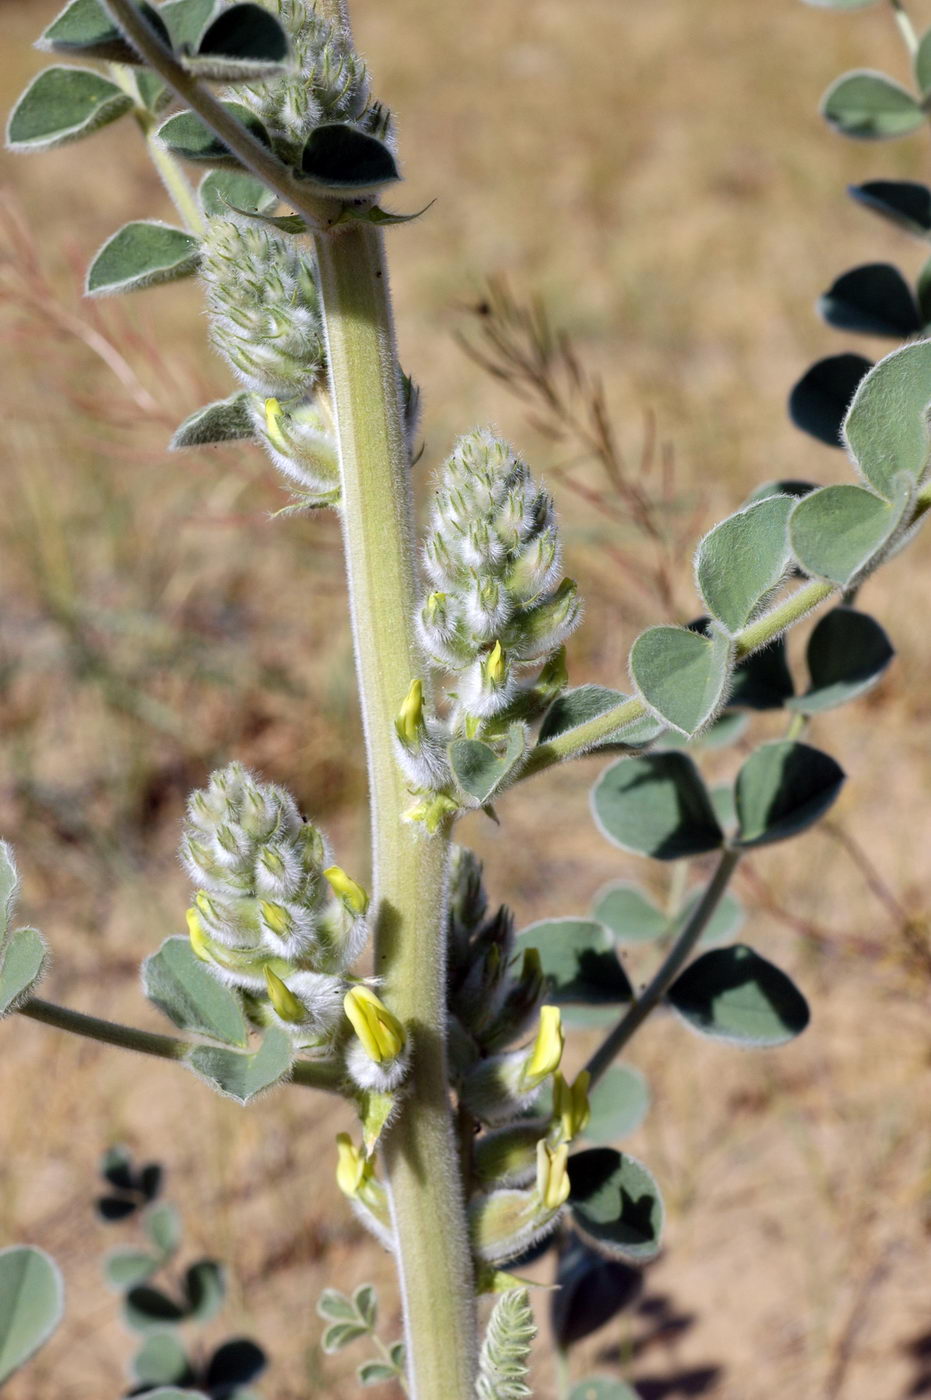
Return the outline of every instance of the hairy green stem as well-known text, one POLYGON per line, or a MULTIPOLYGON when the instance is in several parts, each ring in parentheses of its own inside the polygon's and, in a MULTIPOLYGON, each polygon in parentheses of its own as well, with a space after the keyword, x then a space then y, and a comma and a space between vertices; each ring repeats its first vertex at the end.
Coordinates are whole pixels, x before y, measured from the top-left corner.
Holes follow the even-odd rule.
MULTIPOLYGON (((194 1046, 193 1042, 106 1020, 37 998, 31 998, 16 1009, 18 1013, 42 1023, 84 1038, 166 1060, 181 1061, 194 1046)), ((344 1077, 342 1069, 338 1064, 303 1060, 296 1062, 289 1082, 334 1093, 341 1092, 344 1077)))
MULTIPOLYGON (((521 781, 560 762, 580 756, 615 733, 639 720, 648 713, 646 703, 634 696, 600 715, 533 749, 517 780, 521 781)), ((735 661, 740 661, 774 640, 789 627, 810 613, 839 590, 837 585, 819 580, 810 580, 775 607, 739 632, 735 640, 735 661)))
POLYGON ((246 167, 313 226, 320 227, 332 222, 332 211, 339 206, 333 201, 313 194, 306 182, 300 182, 284 164, 223 107, 210 91, 184 69, 131 0, 102 0, 104 8, 142 58, 224 143, 246 167))
POLYGON ((120 88, 130 96, 136 105, 134 115, 138 126, 146 141, 148 152, 165 188, 189 232, 199 236, 205 229, 205 220, 193 188, 174 157, 157 136, 157 120, 143 105, 134 71, 123 64, 109 64, 110 75, 120 88))
POLYGON ((79 1036, 125 1049, 167 1060, 182 1060, 191 1048, 191 1043, 175 1037, 149 1032, 133 1027, 99 1018, 37 998, 31 998, 16 1009, 18 1013, 32 1019, 79 1036))
POLYGON ((597 1081, 660 1002, 693 951, 722 897, 742 854, 738 849, 724 849, 714 874, 693 912, 647 987, 590 1058, 586 1066, 593 1084, 597 1081))
POLYGON ((407 1026, 413 1041, 413 1068, 398 1120, 386 1137, 384 1160, 397 1242, 397 1257, 404 1308, 410 1385, 415 1400, 472 1400, 476 1351, 472 1267, 466 1228, 462 1182, 447 1090, 446 1041, 445 890, 449 832, 430 834, 402 818, 411 798, 394 751, 394 721, 412 678, 425 675, 413 627, 416 599, 410 457, 405 434, 382 233, 374 227, 359 224, 315 239, 341 463, 342 513, 354 641, 368 760, 371 806, 376 967, 385 1001, 407 1026))

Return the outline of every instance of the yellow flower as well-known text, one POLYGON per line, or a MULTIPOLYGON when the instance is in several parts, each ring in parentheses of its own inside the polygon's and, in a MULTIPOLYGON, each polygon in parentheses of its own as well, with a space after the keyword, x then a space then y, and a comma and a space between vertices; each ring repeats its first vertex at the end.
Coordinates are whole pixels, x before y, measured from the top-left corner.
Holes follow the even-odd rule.
POLYGON ((380 1064, 396 1058, 405 1046, 406 1038, 403 1026, 371 989, 363 985, 356 985, 344 997, 344 1009, 362 1045, 372 1060, 380 1064))

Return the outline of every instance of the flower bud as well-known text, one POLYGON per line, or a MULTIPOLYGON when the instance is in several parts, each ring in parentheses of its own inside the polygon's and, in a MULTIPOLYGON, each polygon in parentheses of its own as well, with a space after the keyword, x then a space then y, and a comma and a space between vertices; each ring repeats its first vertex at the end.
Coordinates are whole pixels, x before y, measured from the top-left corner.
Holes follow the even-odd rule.
POLYGON ((590 1107, 588 1093, 591 1077, 588 1071, 582 1070, 570 1086, 562 1074, 558 1071, 554 1074, 553 1091, 553 1126, 560 1141, 571 1142, 583 1132, 590 1119, 590 1107))
POLYGON ((539 1028, 525 1069, 525 1082, 529 1085, 537 1086, 558 1068, 564 1047, 565 1039, 559 1007, 550 1005, 541 1006, 539 1028))
POLYGON ((479 1181, 483 1186, 522 1187, 535 1180, 537 1172, 537 1145, 545 1128, 541 1122, 531 1120, 510 1125, 484 1133, 475 1144, 473 1158, 474 1170, 479 1181))
POLYGON ((362 983, 349 990, 343 1002, 346 1014, 366 1052, 373 1061, 380 1064, 396 1058, 405 1046, 406 1038, 403 1026, 371 989, 362 983))
POLYGON ((267 965, 264 970, 269 1000, 278 1017, 283 1021, 293 1024, 302 1023, 306 1018, 306 1009, 285 984, 267 965))
POLYGON ((374 1161, 356 1146, 347 1133, 340 1133, 336 1139, 338 1155, 336 1177, 339 1188, 349 1199, 359 1217, 387 1248, 393 1248, 393 1234, 387 1197, 384 1186, 375 1178, 374 1161))
POLYGON ((340 866, 332 865, 323 871, 324 876, 334 893, 342 902, 350 913, 356 917, 364 917, 369 905, 369 896, 363 888, 350 878, 340 866))
POLYGON ((461 1097, 467 1108, 482 1121, 494 1125, 507 1122, 531 1107, 544 1080, 558 1067, 564 1040, 558 1007, 543 1006, 540 1013, 540 1025, 534 1042, 529 1047, 489 1057, 479 1062, 465 1075, 461 1087, 461 1097))
POLYGON ((258 435, 274 464, 291 482, 299 487, 301 496, 316 505, 333 504, 338 500, 340 485, 338 449, 329 417, 322 410, 319 395, 313 399, 293 399, 284 405, 275 397, 253 402, 251 415, 258 435))
MULTIPOLYGON (((470 1233, 475 1253, 482 1262, 493 1264, 504 1262, 522 1253, 541 1240, 555 1228, 565 1196, 555 1205, 550 1204, 562 1190, 563 1184, 556 1168, 549 1168, 544 1184, 546 1195, 539 1189, 540 1179, 534 1188, 526 1190, 504 1188, 476 1197, 470 1204, 468 1212, 470 1233)), ((569 1185, 564 1166, 562 1176, 569 1185)))
POLYGON ((270 228, 216 217, 208 220, 202 244, 200 271, 205 288, 211 340, 250 390, 264 398, 296 398, 309 393, 322 379, 326 365, 319 302, 312 272, 294 241, 270 228))
POLYGON ((537 1145, 537 1167, 536 1192, 545 1210, 557 1212, 569 1197, 571 1187, 567 1169, 568 1153, 568 1145, 564 1143, 552 1149, 546 1141, 541 1140, 537 1145))

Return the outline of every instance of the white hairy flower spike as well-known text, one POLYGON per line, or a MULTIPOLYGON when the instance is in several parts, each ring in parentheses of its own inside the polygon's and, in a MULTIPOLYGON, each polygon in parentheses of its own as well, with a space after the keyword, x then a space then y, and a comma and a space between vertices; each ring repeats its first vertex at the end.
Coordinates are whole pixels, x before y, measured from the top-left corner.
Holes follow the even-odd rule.
POLYGON ((318 298, 313 271, 294 241, 271 229, 231 218, 209 218, 203 239, 200 272, 205 289, 211 341, 249 389, 265 398, 289 399, 308 395, 322 379, 325 369, 325 354, 318 298))
POLYGON ((552 500, 507 443, 484 428, 461 438, 440 473, 423 548, 424 569, 434 591, 428 595, 415 618, 420 638, 430 657, 456 675, 454 724, 474 738, 476 724, 502 714, 516 697, 520 669, 547 661, 579 622, 580 608, 573 583, 560 580, 560 548, 552 500))

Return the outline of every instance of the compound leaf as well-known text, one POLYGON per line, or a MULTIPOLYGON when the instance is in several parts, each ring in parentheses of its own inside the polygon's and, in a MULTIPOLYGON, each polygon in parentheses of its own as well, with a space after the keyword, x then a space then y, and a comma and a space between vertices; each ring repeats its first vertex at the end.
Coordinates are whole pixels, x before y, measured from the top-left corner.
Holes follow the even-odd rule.
POLYGON ((623 849, 662 860, 670 860, 702 854, 718 848, 723 840, 723 834, 714 813, 706 787, 692 759, 682 752, 672 751, 619 760, 604 772, 592 790, 591 801, 596 824, 608 838, 623 849))
POLYGON ((139 290, 188 277, 196 272, 200 257, 200 241, 187 232, 157 221, 136 221, 125 225, 104 244, 95 257, 87 274, 86 291, 89 296, 139 290))
POLYGON ((569 1205, 576 1228, 606 1254, 636 1262, 645 1262, 659 1251, 664 1211, 658 1187, 650 1172, 637 1160, 612 1148, 596 1147, 569 1156, 568 1169, 571 1186, 569 1205))
POLYGON ((209 1036, 230 1045, 246 1047, 248 1035, 246 1022, 237 995, 216 978, 196 955, 187 938, 176 936, 165 941, 157 952, 145 960, 142 966, 142 981, 145 994, 178 1028, 209 1036))
POLYGON ((809 745, 788 740, 780 740, 761 745, 743 764, 737 778, 735 794, 739 827, 736 843, 743 847, 760 846, 789 838, 807 829, 827 811, 837 798, 845 777, 844 772, 831 756, 809 745))
POLYGON ((76 67, 53 66, 40 72, 22 95, 12 112, 7 129, 7 145, 14 151, 50 149, 87 136, 118 119, 133 107, 132 98, 119 87, 92 70, 76 67))
POLYGON ((799 1035, 811 1019, 807 1002, 791 980, 778 968, 744 944, 706 952, 684 971, 669 990, 668 1001, 686 1022, 704 1035, 749 1047, 771 1047, 785 1043, 799 1035))
POLYGON ((711 530, 700 543, 696 560, 696 577, 701 594, 709 610, 732 635, 744 627, 764 603, 772 590, 783 578, 790 557, 787 536, 787 521, 795 500, 787 494, 774 494, 730 516, 711 530))
POLYGON ((59 1323, 63 1313, 64 1288, 61 1273, 56 1263, 43 1251, 32 1246, 16 1245, 0 1251, 0 1385, 4 1382, 30 1358, 48 1339, 59 1323))
POLYGON ((881 73, 870 70, 857 70, 842 76, 829 88, 822 101, 822 114, 830 125, 842 134, 858 140, 874 140, 889 139, 908 134, 923 124, 925 117, 919 102, 905 87, 881 73))
POLYGON ((631 676, 642 698, 657 717, 690 738, 698 733, 713 716, 721 703, 731 670, 731 647, 728 639, 717 631, 709 637, 684 627, 658 626, 647 629, 635 640, 630 655, 631 676))

